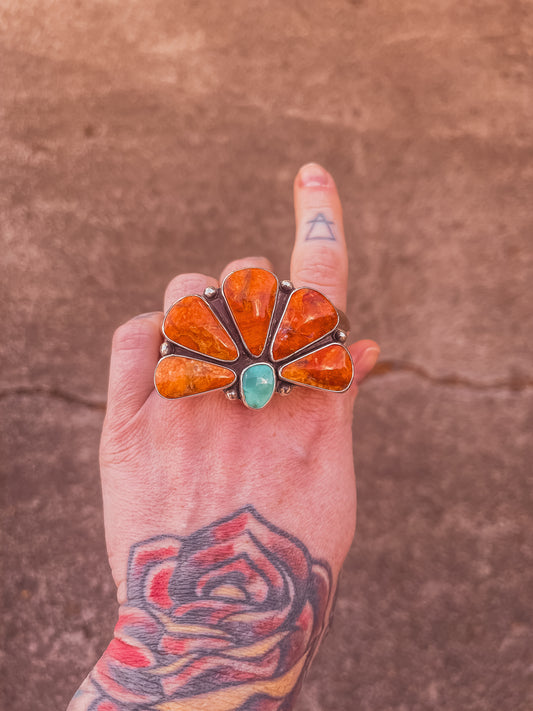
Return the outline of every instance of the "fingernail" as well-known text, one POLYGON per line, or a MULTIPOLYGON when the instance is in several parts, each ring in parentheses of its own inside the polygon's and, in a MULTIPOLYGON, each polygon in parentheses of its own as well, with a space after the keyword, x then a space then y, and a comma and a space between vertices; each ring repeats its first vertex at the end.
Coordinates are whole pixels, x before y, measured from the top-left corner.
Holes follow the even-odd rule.
POLYGON ((299 182, 302 187, 327 187, 330 183, 330 178, 328 173, 321 166, 316 163, 308 163, 301 168, 299 172, 299 182))
POLYGON ((148 312, 140 314, 137 315, 132 318, 136 319, 149 319, 155 316, 159 316, 161 312, 155 311, 153 312, 148 312))

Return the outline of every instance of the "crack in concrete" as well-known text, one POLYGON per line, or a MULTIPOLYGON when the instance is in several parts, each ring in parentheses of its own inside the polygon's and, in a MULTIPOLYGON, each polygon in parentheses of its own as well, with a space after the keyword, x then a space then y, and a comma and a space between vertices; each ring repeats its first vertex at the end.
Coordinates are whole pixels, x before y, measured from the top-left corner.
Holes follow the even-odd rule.
POLYGON ((445 386, 462 387, 478 391, 505 390, 511 392, 519 392, 533 387, 533 379, 524 377, 519 377, 490 382, 483 382, 474 380, 460 375, 452 374, 439 376, 433 375, 421 365, 407 361, 399 360, 384 360, 378 362, 374 369, 370 374, 368 378, 384 376, 392 373, 403 372, 411 373, 433 384, 445 386))
POLYGON ((95 400, 66 391, 59 388, 44 386, 17 386, 12 388, 5 388, 0 391, 0 400, 13 395, 40 395, 60 399, 66 402, 77 404, 96 410, 105 411, 106 407, 106 400, 95 400))
MULTIPOLYGON (((485 383, 454 374, 439 376, 433 375, 424 367, 412 362, 400 360, 381 360, 366 379, 382 377, 397 373, 410 373, 435 385, 454 387, 461 387, 477 391, 503 390, 514 393, 533 388, 533 379, 522 377, 485 383)), ((42 386, 16 386, 12 388, 5 388, 0 390, 0 400, 13 395, 40 395, 60 399, 66 402, 77 404, 99 411, 106 411, 106 400, 95 400, 54 387, 42 386)))

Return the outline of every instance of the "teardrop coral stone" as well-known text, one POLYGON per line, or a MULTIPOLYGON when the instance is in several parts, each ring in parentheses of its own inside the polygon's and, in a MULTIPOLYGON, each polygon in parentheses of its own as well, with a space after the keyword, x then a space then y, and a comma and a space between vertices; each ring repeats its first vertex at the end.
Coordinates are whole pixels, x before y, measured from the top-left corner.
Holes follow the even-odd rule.
POLYGON ((207 355, 220 360, 229 361, 235 360, 238 355, 237 349, 230 336, 205 301, 200 296, 192 295, 184 297, 174 304, 168 312, 164 320, 163 330, 167 338, 177 344, 199 353, 207 355))
POLYGON ((229 369, 219 365, 181 356, 167 356, 159 361, 155 373, 155 385, 159 393, 165 398, 178 398, 203 393, 232 385, 236 377, 234 373, 229 369))
POLYGON ((335 328, 338 322, 338 315, 335 308, 327 298, 320 293, 310 288, 299 288, 292 293, 278 328, 272 348, 272 355, 274 360, 280 360, 285 358, 330 332, 335 328))
POLYGON ((353 363, 350 355, 346 348, 339 344, 331 344, 282 367, 279 374, 282 378, 297 384, 306 385, 333 391, 343 391, 350 385, 353 375, 353 363))
POLYGON ((236 271, 229 275, 224 281, 223 292, 245 344, 252 355, 259 356, 263 352, 275 303, 277 290, 277 278, 271 273, 261 268, 250 268, 236 271))

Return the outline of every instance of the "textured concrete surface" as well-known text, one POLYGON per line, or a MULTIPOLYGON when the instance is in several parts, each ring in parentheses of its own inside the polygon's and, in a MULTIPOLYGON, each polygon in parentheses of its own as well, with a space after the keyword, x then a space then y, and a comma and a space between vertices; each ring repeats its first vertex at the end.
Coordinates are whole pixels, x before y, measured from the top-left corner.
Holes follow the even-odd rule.
POLYGON ((343 200, 352 271, 349 311, 356 336, 377 338, 383 349, 383 363, 361 391, 356 418, 356 461, 359 479, 358 534, 346 566, 334 628, 312 669, 299 706, 302 711, 467 709, 529 711, 533 706, 531 431, 533 427, 532 317, 533 159, 533 4, 447 0, 292 2, 168 2, 10 0, 0 3, 0 189, 3 337, 1 341, 3 642, 1 655, 0 708, 61 710, 106 643, 114 620, 113 588, 105 559, 97 464, 97 442, 103 414, 110 337, 117 324, 138 312, 158 309, 164 284, 178 271, 218 272, 229 258, 265 253, 286 276, 293 229, 291 180, 300 163, 320 160, 336 177, 343 200))

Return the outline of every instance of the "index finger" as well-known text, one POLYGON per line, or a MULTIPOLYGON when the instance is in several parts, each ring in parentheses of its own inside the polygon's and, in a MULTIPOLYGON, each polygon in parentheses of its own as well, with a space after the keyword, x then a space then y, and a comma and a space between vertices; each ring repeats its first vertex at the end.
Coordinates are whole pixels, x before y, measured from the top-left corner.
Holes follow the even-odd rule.
POLYGON ((309 163, 301 168, 294 182, 294 202, 296 222, 296 238, 291 260, 291 280, 296 287, 309 286, 321 292, 338 308, 342 310, 346 309, 347 289, 348 263, 340 199, 332 176, 322 167, 315 163, 309 163))

